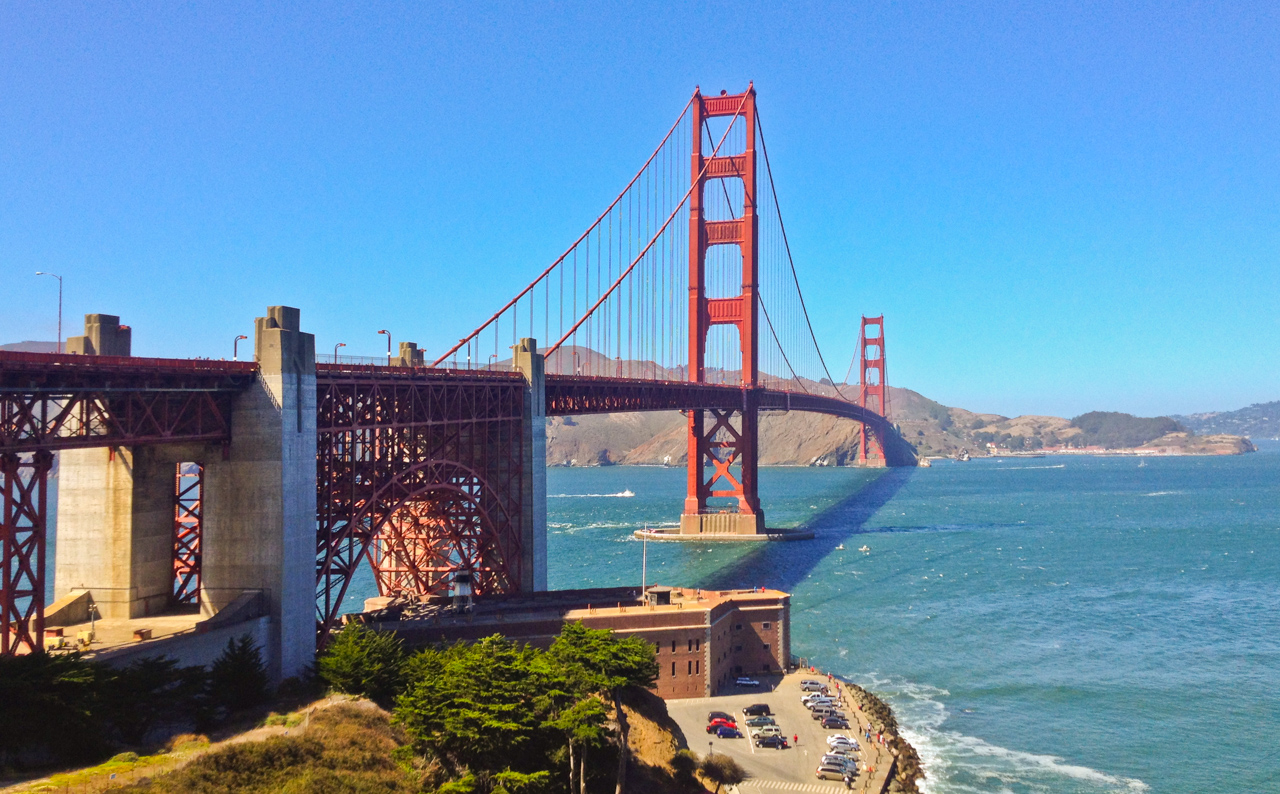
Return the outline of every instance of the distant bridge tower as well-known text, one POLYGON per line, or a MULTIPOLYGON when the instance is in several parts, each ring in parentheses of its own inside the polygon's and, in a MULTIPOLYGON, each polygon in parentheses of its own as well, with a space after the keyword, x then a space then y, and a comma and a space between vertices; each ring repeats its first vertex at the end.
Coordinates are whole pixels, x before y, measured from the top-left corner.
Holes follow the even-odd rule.
POLYGON ((681 534, 723 533, 756 534, 764 531, 764 519, 757 492, 757 460, 758 300, 759 225, 757 216, 756 97, 751 85, 744 94, 704 97, 696 90, 692 104, 692 192, 690 198, 689 257, 689 382, 705 383, 707 338, 712 325, 732 325, 739 331, 743 400, 741 410, 688 411, 688 472, 687 493, 681 521, 681 534), (738 245, 742 261, 741 294, 729 297, 707 297, 706 264, 708 248, 718 245, 738 245), (708 118, 738 116, 731 123, 745 123, 745 150, 740 153, 703 158, 702 149, 704 122, 708 118), (706 220, 704 205, 707 184, 726 179, 740 179, 743 187, 742 215, 728 220, 706 220), (708 498, 736 498, 736 504, 721 512, 708 498))
MULTIPOLYGON (((859 404, 865 409, 875 412, 889 419, 889 394, 887 385, 883 315, 876 317, 862 317, 859 343, 860 369, 860 385, 859 404)), ((885 440, 880 430, 864 423, 861 427, 858 464, 863 466, 882 467, 886 465, 885 440)))

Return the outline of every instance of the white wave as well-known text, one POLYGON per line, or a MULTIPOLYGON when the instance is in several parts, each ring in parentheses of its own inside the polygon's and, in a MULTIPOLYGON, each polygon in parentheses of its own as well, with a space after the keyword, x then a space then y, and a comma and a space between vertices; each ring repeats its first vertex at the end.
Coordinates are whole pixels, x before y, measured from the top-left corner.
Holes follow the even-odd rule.
POLYGON ((926 775, 919 788, 926 794, 957 794, 961 792, 1024 791, 1055 793, 1067 786, 1073 791, 1107 793, 1148 791, 1150 787, 1141 780, 1112 775, 1092 768, 1066 762, 1060 757, 1009 749, 943 727, 950 715, 943 701, 949 694, 946 690, 930 686, 870 676, 863 676, 863 685, 881 695, 894 709, 904 737, 919 753, 926 775))
POLYGON ((1153 497, 1169 495, 1178 495, 1184 492, 1175 490, 1173 491, 1160 491, 1144 494, 1149 497, 1153 497))
POLYGON ((628 489, 622 492, 605 494, 549 494, 546 498, 632 498, 636 494, 628 489))

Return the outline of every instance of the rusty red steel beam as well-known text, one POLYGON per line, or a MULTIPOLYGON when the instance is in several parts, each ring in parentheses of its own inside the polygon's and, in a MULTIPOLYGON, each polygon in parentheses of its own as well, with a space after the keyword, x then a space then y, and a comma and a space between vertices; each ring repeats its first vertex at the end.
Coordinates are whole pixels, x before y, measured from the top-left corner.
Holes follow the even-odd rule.
POLYGON ((135 445, 189 441, 224 441, 230 439, 230 406, 235 394, 249 384, 257 373, 257 364, 247 362, 21 353, 0 351, 0 452, 22 453, 114 445, 135 445))

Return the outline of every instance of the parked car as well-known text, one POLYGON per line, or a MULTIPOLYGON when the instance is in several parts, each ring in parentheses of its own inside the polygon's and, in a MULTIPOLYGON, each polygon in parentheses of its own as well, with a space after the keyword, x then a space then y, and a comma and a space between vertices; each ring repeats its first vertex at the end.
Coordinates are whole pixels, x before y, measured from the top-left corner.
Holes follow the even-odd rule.
POLYGON ((812 709, 819 706, 836 706, 840 703, 833 698, 825 696, 820 696, 812 698, 805 702, 806 707, 812 709))
POLYGON ((713 711, 708 714, 707 721, 710 722, 718 719, 722 719, 728 721, 734 721, 733 715, 719 711, 713 711))
POLYGON ((837 711, 834 707, 826 705, 820 705, 812 709, 811 717, 816 720, 821 720, 833 715, 837 711))
POLYGON ((801 697, 802 704, 807 705, 816 700, 821 699, 831 699, 828 695, 822 692, 809 692, 801 697))
POLYGON ((773 713, 767 704, 759 703, 748 706, 743 709, 743 714, 750 716, 770 715, 773 713))
POLYGON ((752 737, 771 736, 778 736, 782 735, 780 727, 776 725, 767 725, 749 729, 752 737))
POLYGON ((800 685, 802 690, 808 692, 826 690, 826 685, 819 681, 810 679, 806 679, 801 681, 800 685))
POLYGON ((716 733, 717 737, 722 739, 743 738, 743 734, 735 728, 722 725, 717 728, 716 733))
POLYGON ((856 768, 856 760, 836 754, 827 754, 822 757, 820 761, 820 765, 835 765, 847 769, 856 768))
POLYGON ((847 774, 847 770, 841 767, 830 765, 822 765, 817 768, 816 773, 817 778, 827 780, 843 780, 847 774))
POLYGON ((740 677, 735 680, 735 686, 748 687, 756 687, 760 686, 760 681, 746 677, 740 677))
POLYGON ((822 727, 826 729, 845 729, 849 728, 849 721, 844 717, 835 715, 831 715, 824 718, 821 723, 822 727))
POLYGON ((714 733, 718 728, 727 727, 737 729, 738 726, 732 720, 717 719, 711 721, 706 728, 707 733, 714 733))
POLYGON ((857 758, 856 754, 852 747, 844 745, 838 745, 831 747, 826 754, 845 759, 851 762, 856 762, 857 758))
POLYGON ((756 717, 752 717, 745 722, 748 727, 755 727, 765 725, 775 725, 777 724, 773 717, 767 716, 760 716, 756 717))
POLYGON ((789 745, 784 737, 778 735, 776 736, 763 736, 755 739, 755 746, 760 748, 771 747, 779 750, 783 749, 787 749, 789 745))
POLYGON ((826 740, 828 745, 838 742, 843 742, 856 745, 856 740, 849 736, 842 734, 833 734, 828 736, 826 740))

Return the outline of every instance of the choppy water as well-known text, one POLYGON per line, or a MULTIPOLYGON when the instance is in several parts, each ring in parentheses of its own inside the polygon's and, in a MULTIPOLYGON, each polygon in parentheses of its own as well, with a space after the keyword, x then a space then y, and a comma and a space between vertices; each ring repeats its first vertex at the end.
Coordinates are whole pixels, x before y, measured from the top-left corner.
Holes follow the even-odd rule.
MULTIPOLYGON (((886 695, 927 765, 929 792, 1280 792, 1280 444, 1258 454, 1240 457, 1151 459, 1141 468, 1134 459, 1070 457, 975 462, 881 473, 846 469, 766 469, 760 478, 770 526, 806 525, 818 532, 817 540, 751 548, 649 543, 649 581, 710 587, 768 585, 793 591, 793 652, 886 695)), ((618 466, 604 469, 553 469, 549 477, 550 550, 550 585, 559 588, 639 583, 642 550, 629 531, 644 524, 672 524, 683 498, 683 471, 618 466)))

